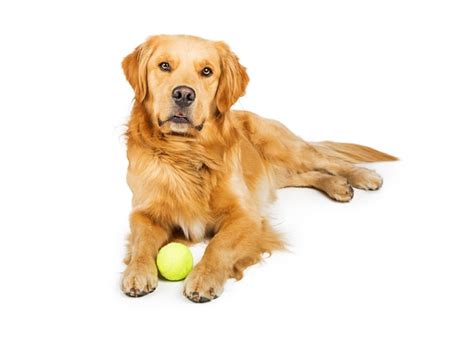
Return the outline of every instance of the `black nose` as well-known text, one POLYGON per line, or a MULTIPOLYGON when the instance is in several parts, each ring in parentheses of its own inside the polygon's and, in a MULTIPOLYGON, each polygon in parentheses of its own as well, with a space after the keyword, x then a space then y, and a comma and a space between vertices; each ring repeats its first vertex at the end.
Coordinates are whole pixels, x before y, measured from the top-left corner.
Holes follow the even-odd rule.
POLYGON ((186 107, 190 106, 195 99, 195 92, 192 88, 185 86, 177 86, 172 92, 172 97, 176 104, 181 107, 186 107))

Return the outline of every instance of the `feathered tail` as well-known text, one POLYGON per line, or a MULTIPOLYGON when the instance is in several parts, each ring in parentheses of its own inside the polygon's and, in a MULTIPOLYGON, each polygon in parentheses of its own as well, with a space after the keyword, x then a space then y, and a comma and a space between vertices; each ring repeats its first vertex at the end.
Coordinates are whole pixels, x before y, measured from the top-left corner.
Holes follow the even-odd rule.
POLYGON ((396 161, 398 158, 366 146, 347 143, 342 143, 327 141, 321 142, 311 142, 310 144, 314 146, 318 151, 327 156, 343 160, 352 163, 364 163, 386 161, 396 161))

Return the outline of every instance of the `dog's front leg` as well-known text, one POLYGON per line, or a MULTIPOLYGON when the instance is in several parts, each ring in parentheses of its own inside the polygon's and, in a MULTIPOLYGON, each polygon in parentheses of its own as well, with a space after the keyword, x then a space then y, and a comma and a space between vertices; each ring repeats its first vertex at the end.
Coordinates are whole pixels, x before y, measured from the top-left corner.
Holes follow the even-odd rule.
POLYGON ((265 231, 261 220, 256 220, 245 214, 245 211, 238 210, 234 210, 226 216, 214 238, 210 241, 201 261, 195 267, 186 280, 184 288, 184 293, 186 297, 195 302, 203 303, 216 298, 222 293, 224 284, 228 278, 233 278, 240 279, 242 276, 242 270, 251 265, 256 263, 260 260, 262 251, 262 246, 260 242, 265 231))
POLYGON ((128 255, 125 261, 128 265, 123 274, 122 285, 122 289, 125 294, 132 297, 140 297, 154 291, 158 282, 158 273, 155 260, 158 251, 165 243, 168 239, 169 235, 167 231, 159 225, 154 222, 149 216, 141 212, 133 212, 130 218, 130 224, 131 232, 129 240, 129 250, 128 255))

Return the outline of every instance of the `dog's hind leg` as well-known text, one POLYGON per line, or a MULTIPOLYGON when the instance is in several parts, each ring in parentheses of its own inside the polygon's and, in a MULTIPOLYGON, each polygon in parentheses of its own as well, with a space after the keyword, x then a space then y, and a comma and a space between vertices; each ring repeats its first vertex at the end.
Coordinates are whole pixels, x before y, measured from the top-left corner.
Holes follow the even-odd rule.
POLYGON ((293 133, 280 122, 263 118, 248 112, 236 112, 238 121, 252 143, 263 157, 270 163, 274 170, 279 186, 289 186, 284 182, 294 179, 302 181, 298 178, 294 178, 295 175, 315 171, 344 177, 353 187, 366 190, 375 190, 381 187, 383 180, 375 171, 355 166, 354 163, 397 160, 392 156, 368 147, 352 144, 329 142, 313 143, 307 142, 293 133))
POLYGON ((332 199, 339 202, 347 202, 351 200, 353 196, 353 190, 346 178, 316 171, 311 171, 292 175, 280 180, 280 186, 277 188, 292 187, 305 187, 314 188, 327 194, 332 199))

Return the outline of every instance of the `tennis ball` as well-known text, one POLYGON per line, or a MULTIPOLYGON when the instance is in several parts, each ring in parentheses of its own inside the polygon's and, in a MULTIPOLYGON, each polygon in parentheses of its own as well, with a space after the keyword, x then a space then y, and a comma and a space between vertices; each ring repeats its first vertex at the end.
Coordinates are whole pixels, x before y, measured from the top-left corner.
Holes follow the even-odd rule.
POLYGON ((184 279, 192 269, 193 265, 193 257, 191 252, 188 247, 179 243, 173 242, 162 247, 158 253, 156 260, 158 269, 161 275, 168 280, 172 281, 176 281, 184 279))

